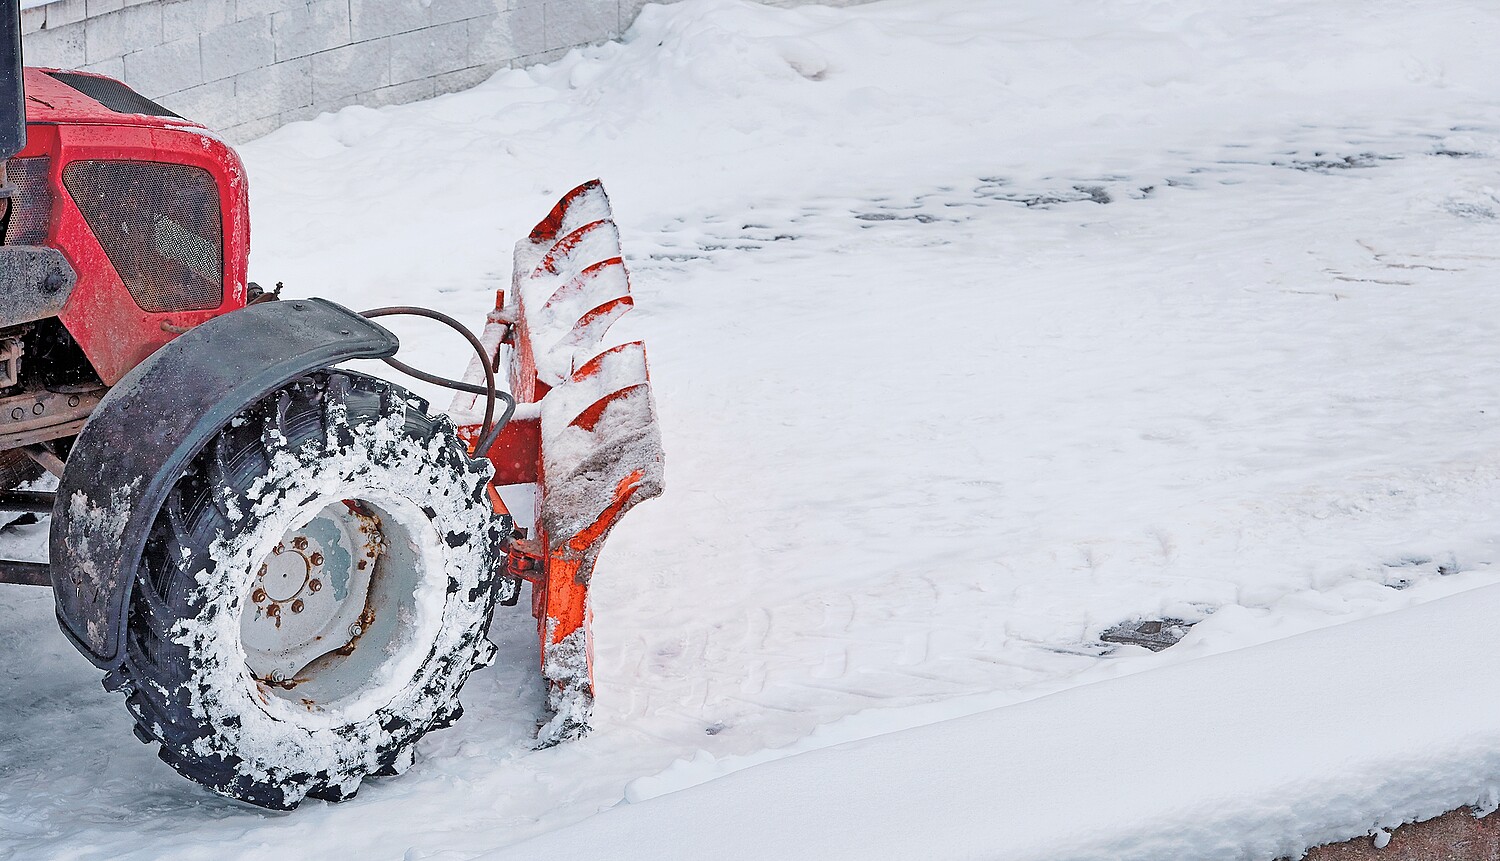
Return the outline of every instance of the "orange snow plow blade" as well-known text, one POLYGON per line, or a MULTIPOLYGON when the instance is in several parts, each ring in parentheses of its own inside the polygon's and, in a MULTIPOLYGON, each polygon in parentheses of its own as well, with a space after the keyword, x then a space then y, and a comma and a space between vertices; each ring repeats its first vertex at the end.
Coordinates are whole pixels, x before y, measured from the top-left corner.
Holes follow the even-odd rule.
MULTIPOLYGON (((596 179, 569 192, 516 248, 512 288, 500 291, 481 337, 498 380, 516 399, 517 411, 486 454, 495 467, 490 499, 522 526, 507 552, 510 572, 532 583, 532 607, 541 641, 541 671, 548 684, 551 719, 538 734, 544 746, 587 733, 593 701, 588 589, 603 542, 622 515, 637 503, 662 493, 663 454, 643 343, 610 344, 604 338, 612 323, 633 305, 617 230, 604 189, 596 179)), ((462 395, 454 402, 454 415, 473 416, 477 401, 472 395, 462 395)), ((480 425, 462 423, 459 434, 473 447, 479 437, 480 425)), ((477 357, 465 377, 468 383, 484 382, 477 357)))

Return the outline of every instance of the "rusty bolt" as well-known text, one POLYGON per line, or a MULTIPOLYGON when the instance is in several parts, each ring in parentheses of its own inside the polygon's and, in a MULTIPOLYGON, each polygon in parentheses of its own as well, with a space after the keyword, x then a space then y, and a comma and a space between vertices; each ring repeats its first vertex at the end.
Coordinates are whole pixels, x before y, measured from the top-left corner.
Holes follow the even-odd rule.
POLYGON ((322 565, 324 561, 324 558, 322 554, 318 552, 313 552, 310 556, 308 561, 311 565, 318 566, 322 565))
POLYGON ((322 584, 320 580, 316 579, 311 579, 308 584, 308 587, 311 592, 317 592, 321 590, 322 584))
POLYGON ((293 613, 301 613, 304 607, 304 602, 300 599, 296 599, 291 602, 290 608, 293 613))
POLYGON ((258 588, 252 592, 250 597, 253 602, 258 604, 266 600, 267 594, 264 589, 258 588))
POLYGON ((280 605, 272 602, 266 610, 267 616, 274 618, 280 617, 280 605))
POLYGON ((278 555, 284 552, 285 547, 283 543, 278 543, 272 550, 272 555, 278 555))
POLYGON ((299 535, 294 538, 292 542, 293 547, 297 550, 303 550, 307 548, 309 543, 307 537, 299 535))

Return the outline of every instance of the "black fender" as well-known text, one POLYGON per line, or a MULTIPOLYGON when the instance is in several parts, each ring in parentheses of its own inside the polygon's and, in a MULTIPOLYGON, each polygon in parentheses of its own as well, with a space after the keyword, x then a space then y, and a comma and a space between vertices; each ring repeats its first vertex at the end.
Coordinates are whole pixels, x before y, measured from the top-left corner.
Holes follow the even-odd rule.
POLYGON ((210 320, 173 339, 125 376, 102 400, 74 443, 57 492, 50 534, 50 567, 60 626, 83 654, 107 670, 119 664, 130 595, 149 531, 166 498, 191 461, 237 413, 302 375, 352 359, 391 357, 400 346, 394 334, 343 307, 319 298, 258 303, 210 320))

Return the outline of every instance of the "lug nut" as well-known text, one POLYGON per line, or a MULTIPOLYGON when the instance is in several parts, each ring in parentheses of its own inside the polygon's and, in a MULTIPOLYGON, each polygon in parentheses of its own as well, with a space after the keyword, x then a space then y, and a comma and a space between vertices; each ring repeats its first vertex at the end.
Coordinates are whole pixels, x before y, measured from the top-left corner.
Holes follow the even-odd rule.
POLYGON ((253 603, 260 603, 266 600, 267 594, 264 589, 256 588, 251 594, 251 599, 253 603))
POLYGON ((313 579, 309 581, 308 586, 309 591, 314 592, 320 591, 322 587, 321 581, 317 579, 313 579))
POLYGON ((302 612, 305 603, 300 599, 294 599, 289 607, 294 614, 302 612))
POLYGON ((322 554, 318 552, 314 552, 310 556, 308 561, 314 566, 319 566, 323 564, 324 558, 322 554))

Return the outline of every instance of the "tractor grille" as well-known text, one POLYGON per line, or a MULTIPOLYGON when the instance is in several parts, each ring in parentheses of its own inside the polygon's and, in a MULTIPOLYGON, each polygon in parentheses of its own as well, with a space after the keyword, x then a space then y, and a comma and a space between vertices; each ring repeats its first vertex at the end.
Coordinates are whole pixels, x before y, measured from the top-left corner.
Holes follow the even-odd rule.
POLYGON ((209 172, 189 166, 150 162, 110 161, 80 161, 69 164, 62 173, 65 186, 136 303, 145 311, 157 313, 218 308, 223 299, 223 260, 220 203, 214 182, 209 172))
POLYGON ((17 187, 16 209, 11 218, 4 240, 7 245, 43 245, 48 231, 53 202, 51 189, 48 183, 50 160, 47 156, 10 160, 6 166, 8 180, 17 187))

